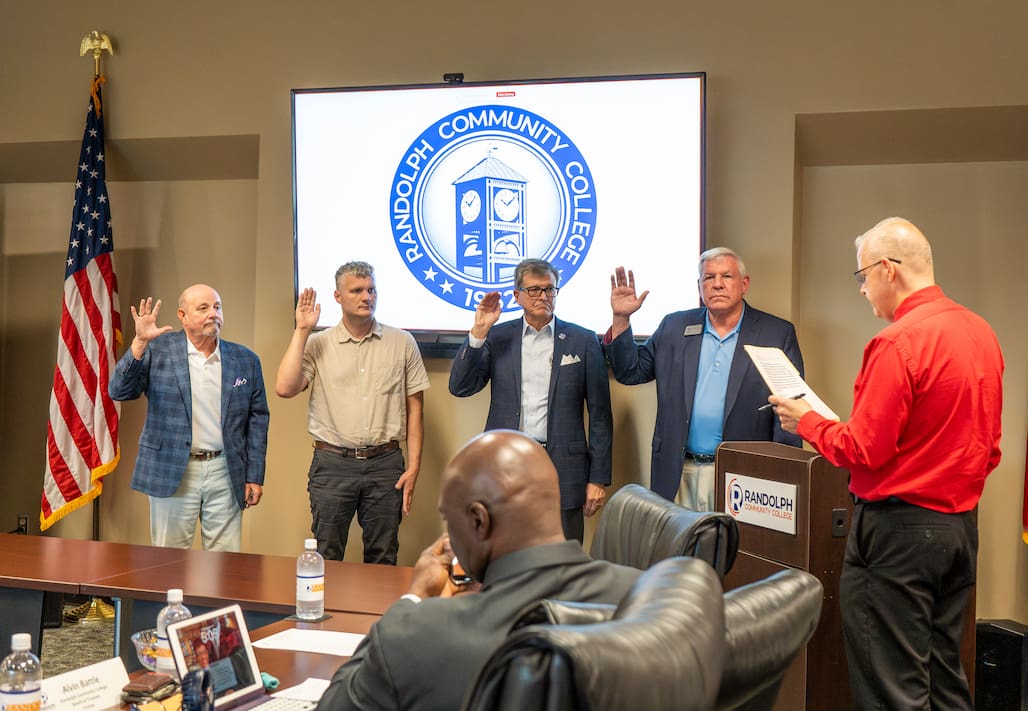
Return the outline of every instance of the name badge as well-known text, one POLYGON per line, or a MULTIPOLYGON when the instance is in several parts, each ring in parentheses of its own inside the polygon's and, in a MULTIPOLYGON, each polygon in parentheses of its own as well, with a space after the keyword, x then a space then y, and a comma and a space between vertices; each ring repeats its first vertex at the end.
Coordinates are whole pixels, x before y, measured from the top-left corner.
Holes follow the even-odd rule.
POLYGON ((684 336, 691 336, 700 335, 703 333, 704 327, 700 324, 694 324, 686 327, 684 331, 684 336))

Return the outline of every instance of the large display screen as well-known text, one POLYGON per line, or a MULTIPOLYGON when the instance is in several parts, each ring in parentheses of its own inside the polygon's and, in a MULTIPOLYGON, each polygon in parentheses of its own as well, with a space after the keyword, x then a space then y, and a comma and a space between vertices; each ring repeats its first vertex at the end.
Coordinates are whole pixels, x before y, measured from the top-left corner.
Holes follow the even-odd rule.
POLYGON ((421 343, 457 342, 472 325, 474 307, 486 292, 500 291, 506 319, 521 315, 513 296, 513 267, 526 256, 552 261, 561 275, 556 315, 602 333, 610 325, 610 275, 619 264, 633 269, 639 291, 650 290, 649 298, 632 320, 636 336, 651 334, 666 313, 697 306, 696 259, 703 246, 704 74, 677 74, 510 82, 304 90, 293 91, 296 287, 315 287, 322 309, 320 327, 334 326, 342 316, 333 298, 335 269, 344 262, 358 260, 373 264, 379 293, 377 316, 381 322, 414 331, 421 343))

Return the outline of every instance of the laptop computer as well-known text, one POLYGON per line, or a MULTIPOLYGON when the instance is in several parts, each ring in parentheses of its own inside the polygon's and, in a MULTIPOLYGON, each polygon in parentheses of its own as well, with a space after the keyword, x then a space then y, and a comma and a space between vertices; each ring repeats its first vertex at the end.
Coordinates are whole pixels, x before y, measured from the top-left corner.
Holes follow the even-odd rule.
POLYGON ((176 670, 181 678, 191 671, 202 668, 208 669, 213 684, 216 711, 259 707, 264 711, 276 711, 280 709, 313 709, 317 703, 279 697, 267 698, 241 607, 236 604, 192 617, 169 625, 167 631, 176 670))

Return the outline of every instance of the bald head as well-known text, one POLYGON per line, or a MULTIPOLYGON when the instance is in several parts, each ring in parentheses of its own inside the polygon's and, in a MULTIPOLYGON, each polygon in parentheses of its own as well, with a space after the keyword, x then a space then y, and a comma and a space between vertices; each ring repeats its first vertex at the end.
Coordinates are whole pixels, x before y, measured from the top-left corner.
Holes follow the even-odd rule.
POLYGON ((869 230, 856 238, 855 245, 862 262, 861 266, 883 258, 899 259, 905 267, 904 271, 913 279, 928 280, 923 286, 934 284, 933 260, 930 244, 921 231, 912 222, 900 217, 890 217, 881 221, 869 230))
POLYGON ((546 451, 533 439, 520 432, 505 430, 493 430, 475 437, 458 452, 444 472, 440 496, 440 511, 447 520, 452 548, 467 571, 480 581, 491 561, 515 550, 564 540, 560 517, 560 497, 557 473, 546 451))
POLYGON ((178 308, 183 309, 190 304, 198 300, 214 298, 220 303, 220 296, 212 286, 198 283, 188 287, 180 294, 178 301, 178 308))
POLYGON ((934 272, 931 248, 926 238, 917 227, 907 220, 899 217, 890 217, 880 222, 855 240, 857 251, 856 258, 861 292, 868 300, 876 316, 890 322, 894 320, 897 310, 904 301, 915 292, 934 285, 934 272))

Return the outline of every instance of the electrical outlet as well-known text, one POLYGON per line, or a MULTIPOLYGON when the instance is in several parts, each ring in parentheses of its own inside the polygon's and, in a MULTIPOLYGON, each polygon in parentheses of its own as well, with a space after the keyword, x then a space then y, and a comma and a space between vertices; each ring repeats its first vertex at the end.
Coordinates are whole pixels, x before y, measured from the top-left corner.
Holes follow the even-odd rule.
POLYGON ((837 508, 832 510, 832 524, 831 533, 832 537, 846 537, 848 530, 848 510, 844 508, 837 508))
POLYGON ((18 521, 17 528, 17 532, 21 534, 28 534, 29 519, 29 515, 18 515, 17 519, 18 521))

